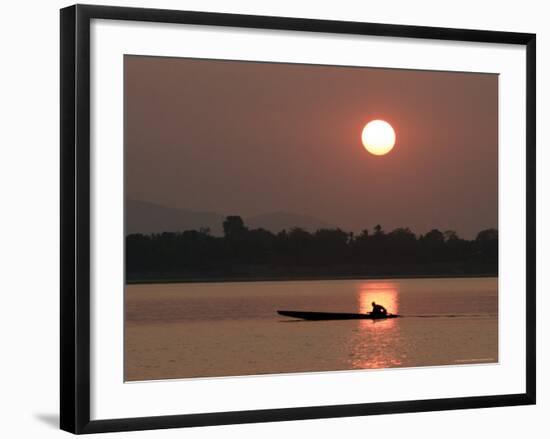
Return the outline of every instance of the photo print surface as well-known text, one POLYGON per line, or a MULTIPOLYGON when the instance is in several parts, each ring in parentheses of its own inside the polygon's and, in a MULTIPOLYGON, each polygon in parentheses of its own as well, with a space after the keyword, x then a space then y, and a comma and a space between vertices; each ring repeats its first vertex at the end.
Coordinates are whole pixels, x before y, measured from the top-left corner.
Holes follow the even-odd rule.
POLYGON ((125 377, 127 381, 430 366, 453 366, 498 362, 498 75, 494 74, 140 56, 124 56, 125 171, 125 377))

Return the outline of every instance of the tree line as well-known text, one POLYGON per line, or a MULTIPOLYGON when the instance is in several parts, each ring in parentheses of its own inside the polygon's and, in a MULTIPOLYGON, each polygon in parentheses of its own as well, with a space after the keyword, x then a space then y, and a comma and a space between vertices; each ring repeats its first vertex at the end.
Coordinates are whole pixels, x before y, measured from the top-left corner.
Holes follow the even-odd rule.
POLYGON ((374 276, 453 276, 496 275, 498 271, 498 231, 494 229, 481 230, 473 240, 462 239, 453 231, 442 231, 434 229, 422 235, 417 235, 408 228, 399 228, 386 232, 377 224, 372 231, 366 229, 357 234, 338 229, 321 229, 311 233, 298 227, 276 233, 263 229, 248 229, 240 216, 228 216, 223 223, 223 236, 212 236, 208 228, 153 234, 131 234, 126 237, 126 277, 129 282, 173 280, 257 279, 374 276))

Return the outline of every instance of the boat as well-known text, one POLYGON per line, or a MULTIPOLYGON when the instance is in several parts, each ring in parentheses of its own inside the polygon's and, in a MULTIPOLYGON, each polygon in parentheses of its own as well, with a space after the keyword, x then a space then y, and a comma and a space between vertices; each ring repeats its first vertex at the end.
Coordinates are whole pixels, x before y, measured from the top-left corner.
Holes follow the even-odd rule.
POLYGON ((306 320, 312 320, 316 321, 327 320, 353 320, 360 319, 381 320, 401 317, 397 314, 392 314, 380 315, 369 313, 344 313, 322 312, 296 311, 278 310, 277 313, 283 316, 306 320))

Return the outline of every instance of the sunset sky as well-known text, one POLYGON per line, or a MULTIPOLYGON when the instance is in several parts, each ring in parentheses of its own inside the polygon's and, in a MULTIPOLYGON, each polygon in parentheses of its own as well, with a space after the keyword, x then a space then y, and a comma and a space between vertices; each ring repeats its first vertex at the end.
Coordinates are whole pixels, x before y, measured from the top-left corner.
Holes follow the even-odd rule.
POLYGON ((498 226, 498 75, 267 63, 125 56, 125 147, 126 199, 148 201, 169 207, 246 217, 273 212, 286 212, 310 216, 350 231, 358 232, 378 224, 388 231, 397 227, 409 227, 419 234, 434 228, 456 230, 461 236, 472 238, 480 229, 498 226), (386 155, 376 156, 367 152, 361 142, 361 130, 371 119, 383 119, 393 126, 397 139, 394 148, 386 155))

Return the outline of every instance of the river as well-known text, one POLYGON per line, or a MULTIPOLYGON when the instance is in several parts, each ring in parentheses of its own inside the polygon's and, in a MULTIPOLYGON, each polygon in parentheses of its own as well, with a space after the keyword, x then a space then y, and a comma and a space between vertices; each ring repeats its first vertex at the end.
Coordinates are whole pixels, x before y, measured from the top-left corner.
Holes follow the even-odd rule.
POLYGON ((125 377, 126 381, 180 378, 212 377, 399 367, 435 366, 498 362, 498 278, 431 278, 424 279, 238 282, 150 284, 127 285, 125 293, 125 377), (401 314, 402 318, 379 321, 360 320, 307 322, 276 315, 277 309, 361 313, 370 311, 372 301, 382 304, 392 313, 401 314))

